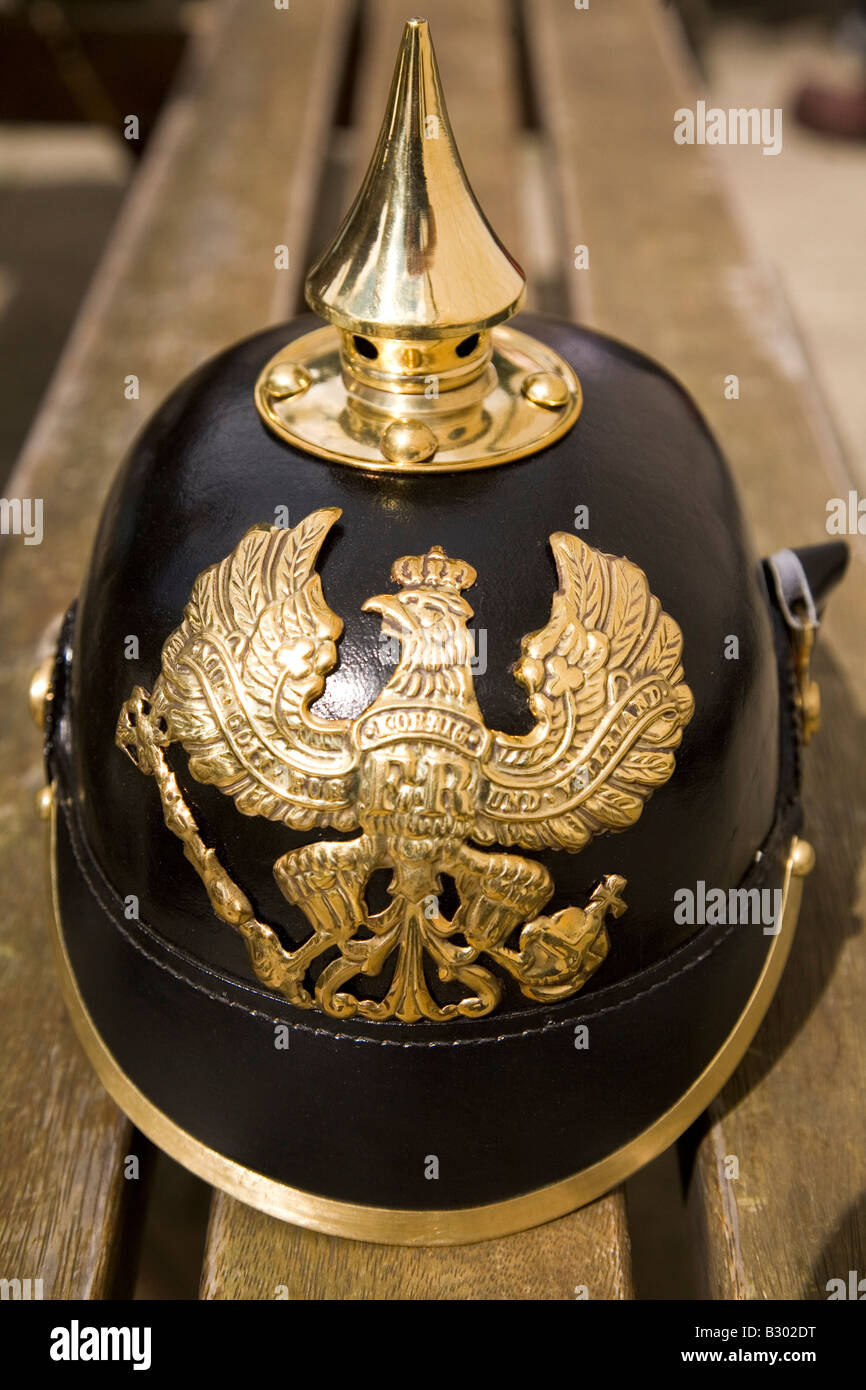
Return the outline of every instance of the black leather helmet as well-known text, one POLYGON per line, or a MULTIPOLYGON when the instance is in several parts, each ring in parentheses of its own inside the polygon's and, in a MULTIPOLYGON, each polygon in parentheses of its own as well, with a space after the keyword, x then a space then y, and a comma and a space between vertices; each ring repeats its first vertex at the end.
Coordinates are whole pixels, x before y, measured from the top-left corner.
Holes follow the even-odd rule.
POLYGON ((552 1218, 598 1195, 671 1143, 734 1070, 766 1009, 788 952, 811 850, 800 837, 800 751, 818 720, 808 661, 823 602, 847 562, 841 543, 754 559, 726 464, 693 402, 663 368, 631 348, 561 321, 519 314, 524 277, 483 219, 456 153, 425 23, 407 25, 386 118, 367 177, 336 238, 307 279, 311 315, 252 337, 201 367, 155 414, 120 472, 106 506, 82 596, 67 616, 54 662, 33 688, 46 728, 60 971, 74 1022, 107 1088, 143 1132, 202 1177, 260 1208, 318 1229, 377 1240, 451 1242, 501 1234, 552 1218))

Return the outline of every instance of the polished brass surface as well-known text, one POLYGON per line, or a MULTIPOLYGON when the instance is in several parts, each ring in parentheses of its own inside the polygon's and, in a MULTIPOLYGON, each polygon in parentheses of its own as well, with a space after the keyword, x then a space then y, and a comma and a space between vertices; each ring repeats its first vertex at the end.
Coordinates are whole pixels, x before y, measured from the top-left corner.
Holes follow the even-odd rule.
POLYGON ((53 697, 52 690, 52 677, 54 662, 54 655, 49 655, 39 665, 32 674, 29 687, 29 706, 32 718, 38 729, 44 730, 46 722, 48 704, 53 697))
MULTIPOLYGON (((399 339, 361 338, 357 335, 341 335, 340 341, 346 389, 363 401, 366 392, 387 394, 380 402, 382 409, 394 411, 401 403, 386 397, 419 395, 433 401, 446 392, 450 410, 462 400, 465 389, 480 378, 486 378, 492 354, 492 337, 489 331, 473 334, 470 340, 439 340, 407 342, 399 339)), ((491 383, 485 379, 469 399, 480 399, 491 390, 491 383)), ((379 397, 373 393, 368 398, 375 402, 379 397)))
POLYGON ((348 333, 406 340, 447 338, 458 340, 508 318, 517 308, 524 292, 525 276, 492 231, 469 186, 452 133, 426 20, 413 18, 406 24, 382 128, 363 185, 334 239, 309 272, 305 297, 313 310, 348 333))
POLYGON ((800 878, 808 876, 814 868, 816 858, 814 849, 810 842, 802 838, 795 837, 792 844, 788 862, 790 873, 800 878))
POLYGON ((805 622, 792 634, 794 646, 796 690, 795 696, 801 719, 801 730, 804 744, 808 744, 813 736, 820 730, 821 710, 820 687, 811 674, 811 660, 817 628, 815 624, 805 622))
POLYGON ((450 1245, 495 1238, 550 1221, 598 1198, 657 1156, 693 1123, 730 1077, 744 1055, 769 1006, 790 951, 801 902, 803 876, 810 871, 814 857, 807 842, 794 838, 788 855, 780 915, 780 931, 773 937, 759 978, 737 1022, 722 1047, 679 1100, 642 1133, 601 1161, 557 1183, 498 1202, 478 1207, 432 1211, 371 1207, 328 1199, 276 1181, 227 1158, 202 1143, 155 1107, 123 1072, 97 1031, 78 989, 63 940, 59 907, 55 849, 56 810, 51 822, 51 884, 54 909, 52 940, 64 999, 82 1046, 108 1092, 139 1130, 166 1153, 208 1183, 267 1214, 322 1233, 373 1242, 409 1245, 450 1245))
POLYGON ((282 400, 297 395, 309 387, 311 380, 304 367, 287 362, 275 364, 268 373, 265 386, 268 396, 274 400, 282 400))
POLYGON ((582 404, 580 385, 571 367, 550 347, 500 326, 519 306, 525 276, 492 232, 468 185, 452 135, 426 21, 413 18, 406 26, 383 126, 364 183, 335 238, 308 274, 307 300, 333 327, 295 341, 266 364, 255 387, 255 401, 262 418, 280 438, 319 456, 360 467, 395 471, 438 471, 486 467, 523 457, 551 444, 574 424, 582 404))
MULTIPOLYGON (((32 674, 28 691, 30 713, 36 726, 40 731, 44 731, 50 702, 53 698, 52 679, 54 663, 54 655, 49 655, 39 665, 32 674)), ((38 789, 35 800, 36 811, 40 819, 46 820, 50 818, 53 806, 53 792, 50 784, 38 789)))
POLYGON ((558 410, 568 403, 568 390, 566 382, 560 374, 548 373, 536 373, 526 378, 522 385, 523 394, 534 404, 553 410, 558 410))
POLYGON ((445 472, 490 467, 532 454, 556 441, 571 428, 581 412, 582 394, 579 380, 568 364, 552 349, 514 328, 500 325, 489 332, 491 355, 476 378, 442 389, 442 378, 427 382, 422 391, 412 374, 383 383, 372 385, 370 379, 345 370, 340 332, 330 326, 314 331, 283 348, 264 368, 256 384, 255 399, 260 415, 277 435, 298 448, 350 466, 374 471, 445 472), (436 452, 425 457, 387 457, 382 440, 392 423, 420 419, 436 438, 436 452), (564 403, 553 410, 534 403, 523 392, 524 381, 538 373, 562 379, 564 403), (272 373, 295 367, 304 369, 311 383, 301 394, 272 393, 269 385, 272 373))
POLYGON ((513 977, 526 997, 543 1003, 563 999, 580 989, 608 953, 606 918, 624 912, 624 878, 606 874, 585 905, 541 915, 555 888, 544 865, 513 854, 483 851, 467 843, 579 850, 601 831, 625 829, 637 820, 649 795, 667 780, 694 701, 683 680, 681 631, 650 593, 645 574, 629 561, 598 552, 571 534, 550 537, 560 582, 546 627, 524 638, 515 672, 537 723, 527 736, 488 730, 474 694, 471 608, 461 593, 475 584, 475 570, 434 546, 424 555, 401 557, 391 569, 399 591, 370 598, 362 607, 382 614, 384 636, 400 644, 400 661, 378 698, 356 719, 322 720, 310 710, 336 663, 342 623, 326 604, 315 565, 320 546, 340 512, 323 508, 293 528, 253 527, 227 558, 198 576, 180 626, 163 646, 161 673, 151 694, 138 686, 120 712, 116 741, 158 785, 165 819, 205 886, 215 913, 244 937, 256 975, 296 1005, 341 1017, 437 1021, 488 1014, 501 1000, 503 973, 513 977), (188 751, 190 774, 232 796, 240 810, 305 830, 319 825, 361 832, 357 839, 316 842, 281 856, 273 870, 284 897, 306 915, 314 932, 296 951, 286 949, 204 841, 163 753, 176 740, 188 751), (373 872, 391 869, 390 907, 371 914, 363 894, 373 872), (461 903, 451 920, 440 909, 441 874, 452 877, 461 903), (393 981, 381 998, 352 992, 387 966, 393 981), (338 951, 311 984, 310 966, 338 951), (442 989, 430 986, 424 964, 434 967, 442 989), (516 950, 506 944, 523 923, 516 950))
POLYGON ((387 460, 396 464, 415 465, 431 460, 436 451, 437 445, 436 435, 423 420, 398 419, 391 422, 383 432, 380 442, 380 450, 387 460))

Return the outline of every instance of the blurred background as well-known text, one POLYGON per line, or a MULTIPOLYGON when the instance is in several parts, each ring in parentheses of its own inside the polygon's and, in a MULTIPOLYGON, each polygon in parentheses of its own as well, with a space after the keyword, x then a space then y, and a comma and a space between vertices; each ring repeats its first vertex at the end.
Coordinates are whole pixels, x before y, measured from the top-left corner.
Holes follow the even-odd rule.
MULTIPOLYGON (((211 0, 0 0, 0 461, 0 494, 18 456, 118 214, 181 73, 192 39, 207 39, 211 0)), ((733 203, 761 258, 772 266, 826 401, 851 478, 866 492, 866 278, 863 261, 866 220, 866 6, 843 0, 680 0, 673 5, 693 56, 696 88, 710 105, 783 108, 785 158, 736 158, 736 149, 719 150, 733 203)), ((144 1240, 136 1293, 145 1297, 195 1297, 209 1203, 209 1190, 161 1156, 152 1156, 148 1181, 161 1189, 144 1240)), ((635 1247, 635 1271, 640 1297, 689 1296, 682 1214, 670 1203, 676 1157, 670 1152, 629 1183, 630 1225, 645 1234, 635 1247)), ((350 100, 341 105, 325 183, 323 220, 332 220, 352 192, 340 179, 352 162, 353 116, 350 100)), ((545 234, 542 193, 538 197, 535 260, 543 270, 545 234)), ((352 43, 364 43, 363 3, 352 43)), ((779 339, 777 352, 800 351, 779 339)))

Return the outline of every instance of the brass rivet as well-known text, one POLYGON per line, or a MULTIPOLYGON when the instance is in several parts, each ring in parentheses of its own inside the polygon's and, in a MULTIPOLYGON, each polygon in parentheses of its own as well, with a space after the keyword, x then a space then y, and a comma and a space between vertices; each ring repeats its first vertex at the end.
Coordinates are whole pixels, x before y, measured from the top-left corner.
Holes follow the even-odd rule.
POLYGON ((41 788, 36 797, 36 810, 41 820, 48 820, 51 816, 54 800, 53 788, 51 784, 47 784, 41 788))
POLYGON ((525 379, 522 386, 523 395, 532 403, 547 409, 559 409, 567 403, 569 398, 568 386, 562 377, 554 373, 535 373, 525 379))
POLYGON ((308 373, 302 366, 285 363, 278 363, 270 370, 264 384, 264 388, 267 394, 275 399, 285 399, 299 394, 307 389, 311 383, 311 379, 308 373))
POLYGON ((812 871, 815 863, 815 855, 813 847, 808 841, 798 838, 793 845, 791 852, 791 872, 798 877, 804 877, 812 871))
POLYGON ((51 679, 53 668, 54 658, 50 656, 45 659, 36 669, 32 675, 29 687, 29 703, 31 715, 38 729, 43 730, 45 726, 48 701, 52 698, 51 679))
POLYGON ((401 350, 399 356, 400 364, 403 369, 409 371, 414 371, 419 369, 423 361, 423 355, 420 349, 413 347, 408 347, 401 350))
POLYGON ((384 457, 394 463, 412 464, 428 460, 435 454, 437 447, 437 439, 433 432, 423 421, 395 420, 384 431, 380 440, 380 450, 384 457))

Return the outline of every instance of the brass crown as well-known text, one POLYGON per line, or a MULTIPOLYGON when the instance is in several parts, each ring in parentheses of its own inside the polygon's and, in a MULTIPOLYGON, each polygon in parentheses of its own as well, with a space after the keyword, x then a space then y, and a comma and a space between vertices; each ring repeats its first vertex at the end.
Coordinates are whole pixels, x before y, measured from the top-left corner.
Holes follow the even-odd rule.
POLYGON ((455 592, 472 587, 477 577, 475 569, 466 562, 452 560, 445 553, 442 546, 433 546, 424 556, 405 556, 398 559, 392 565, 391 578, 405 589, 420 588, 446 589, 455 592))

